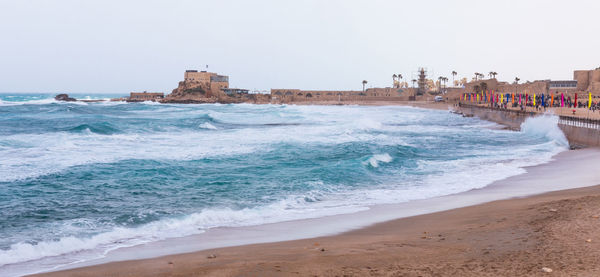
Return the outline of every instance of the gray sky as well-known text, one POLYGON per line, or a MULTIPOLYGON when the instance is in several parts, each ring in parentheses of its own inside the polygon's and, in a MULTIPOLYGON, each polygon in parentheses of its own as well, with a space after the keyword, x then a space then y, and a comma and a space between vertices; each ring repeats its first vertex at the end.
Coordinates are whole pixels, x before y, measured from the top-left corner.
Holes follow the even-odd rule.
POLYGON ((419 66, 424 66, 436 76, 443 75, 451 79, 450 71, 456 70, 460 77, 472 77, 474 72, 496 71, 500 80, 513 80, 516 75, 523 80, 550 79, 572 79, 573 69, 591 69, 600 66, 600 35, 597 14, 600 9, 600 1, 588 0, 556 1, 552 0, 492 1, 473 0, 457 1, 227 1, 118 1, 0 0, 0 92, 79 92, 126 93, 136 90, 161 91, 170 92, 182 78, 185 69, 203 69, 208 64, 209 70, 230 76, 231 87, 266 90, 272 88, 327 89, 361 89, 363 78, 369 81, 368 86, 390 87, 392 74, 401 73, 409 80, 419 66))

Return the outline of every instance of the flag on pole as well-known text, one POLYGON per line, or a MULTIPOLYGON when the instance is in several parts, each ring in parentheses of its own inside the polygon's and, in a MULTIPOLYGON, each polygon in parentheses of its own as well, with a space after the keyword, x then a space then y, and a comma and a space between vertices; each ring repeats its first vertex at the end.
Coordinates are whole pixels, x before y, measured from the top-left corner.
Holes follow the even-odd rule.
POLYGON ((536 95, 534 92, 533 97, 533 106, 537 105, 536 104, 536 95))
POLYGON ((541 99, 541 104, 544 108, 545 107, 544 94, 542 94, 541 99))
POLYGON ((589 96, 588 107, 589 110, 591 108, 592 98, 591 92, 589 92, 589 96))
POLYGON ((576 92, 575 94, 574 103, 574 108, 577 108, 578 107, 577 100, 578 96, 576 92))
POLYGON ((564 95, 565 94, 561 93, 561 107, 564 107, 564 95))

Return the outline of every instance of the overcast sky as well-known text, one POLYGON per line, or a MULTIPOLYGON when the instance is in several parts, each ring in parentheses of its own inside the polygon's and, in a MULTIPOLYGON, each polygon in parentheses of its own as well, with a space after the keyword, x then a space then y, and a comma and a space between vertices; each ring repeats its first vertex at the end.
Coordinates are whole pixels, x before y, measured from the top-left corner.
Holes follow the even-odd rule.
POLYGON ((170 92, 183 77, 185 69, 205 69, 230 76, 230 86, 263 90, 275 88, 324 89, 362 89, 361 80, 368 80, 368 86, 391 86, 392 74, 399 73, 412 80, 418 67, 426 67, 435 79, 442 74, 452 80, 451 71, 456 70, 460 77, 472 77, 474 72, 497 71, 499 80, 512 80, 517 76, 524 80, 549 79, 572 79, 573 69, 592 69, 600 66, 600 26, 597 15, 600 10, 600 1, 595 0, 449 1, 324 1, 251 1, 158 1, 0 0, 0 92, 50 92, 125 93, 142 90, 170 92))

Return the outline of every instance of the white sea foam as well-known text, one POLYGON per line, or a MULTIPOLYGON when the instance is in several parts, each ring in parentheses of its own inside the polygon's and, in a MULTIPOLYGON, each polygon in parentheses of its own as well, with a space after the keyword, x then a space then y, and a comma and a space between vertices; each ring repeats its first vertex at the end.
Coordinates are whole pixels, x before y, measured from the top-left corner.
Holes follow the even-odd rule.
POLYGON ((198 126, 203 129, 215 130, 219 129, 218 128, 211 124, 207 122, 203 123, 198 126))
POLYGON ((375 168, 377 168, 378 167, 380 162, 387 163, 391 162, 394 159, 387 153, 383 153, 385 154, 378 154, 374 155, 367 160, 366 163, 375 168))
MULTIPOLYGON (((54 103, 58 103, 60 102, 52 98, 48 98, 46 99, 40 99, 24 101, 4 101, 0 100, 0 106, 8 106, 27 105, 42 105, 54 103)), ((73 102, 68 102, 71 103, 73 102)))

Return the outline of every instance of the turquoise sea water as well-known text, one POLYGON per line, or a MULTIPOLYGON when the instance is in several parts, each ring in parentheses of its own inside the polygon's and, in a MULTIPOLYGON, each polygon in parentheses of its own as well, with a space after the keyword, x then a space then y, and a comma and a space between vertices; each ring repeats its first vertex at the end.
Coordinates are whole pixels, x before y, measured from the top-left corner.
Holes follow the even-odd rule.
MULTIPOLYGON (((549 118, 527 121, 520 133, 498 129, 494 124, 441 111, 401 107, 257 105, 166 105, 154 103, 61 103, 53 101, 50 94, 0 94, 0 275, 21 274, 100 257, 112 249, 175 237, 197 234, 214 227, 253 225, 353 212, 366 209, 372 205, 402 202, 456 193, 483 187, 494 181, 524 172, 522 167, 547 162, 552 155, 566 149, 564 137, 549 118)), ((92 95, 88 98, 110 98, 118 95, 92 95)))

